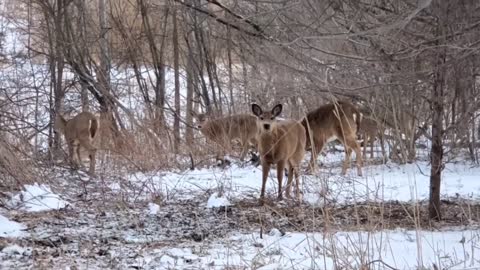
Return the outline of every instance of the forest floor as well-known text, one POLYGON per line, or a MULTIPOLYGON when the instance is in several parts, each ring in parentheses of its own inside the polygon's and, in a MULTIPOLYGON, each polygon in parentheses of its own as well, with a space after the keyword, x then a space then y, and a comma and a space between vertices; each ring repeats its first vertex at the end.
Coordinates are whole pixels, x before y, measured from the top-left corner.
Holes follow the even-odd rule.
POLYGON ((423 161, 404 165, 391 164, 365 166, 364 177, 357 177, 353 168, 346 176, 339 176, 339 157, 327 157, 321 170, 314 175, 303 175, 303 199, 301 203, 293 200, 276 201, 276 183, 273 169, 268 183, 266 204, 260 207, 258 199, 261 182, 261 171, 259 167, 234 163, 226 168, 204 168, 191 171, 138 173, 133 174, 100 172, 96 178, 91 179, 82 173, 75 173, 59 168, 49 169, 47 184, 26 186, 24 191, 13 196, 0 211, 0 268, 5 269, 332 269, 416 269, 420 267, 443 269, 471 269, 480 266, 480 221, 480 169, 465 162, 446 164, 442 186, 442 222, 431 222, 427 219, 428 179, 429 164, 423 161))

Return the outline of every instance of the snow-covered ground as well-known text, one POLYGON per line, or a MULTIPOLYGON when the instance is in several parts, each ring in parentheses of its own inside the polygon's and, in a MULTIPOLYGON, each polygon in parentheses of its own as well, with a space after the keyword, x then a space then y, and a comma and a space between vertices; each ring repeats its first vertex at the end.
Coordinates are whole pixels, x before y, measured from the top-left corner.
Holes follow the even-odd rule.
POLYGON ((17 222, 9 220, 7 217, 3 216, 0 213, 0 238, 5 237, 21 237, 26 235, 23 231, 25 228, 25 226, 17 222))
MULTIPOLYGON (((111 193, 110 200, 123 196, 141 198, 126 211, 105 206, 102 211, 94 209, 106 203, 100 199, 108 195, 102 191, 98 197, 80 203, 75 196, 57 195, 47 185, 30 185, 21 193, 15 195, 10 203, 16 210, 28 225, 8 220, 8 213, 0 217, 0 237, 30 239, 35 243, 55 242, 58 249, 67 254, 55 258, 50 266, 75 265, 78 269, 123 268, 133 267, 139 269, 357 269, 366 265, 371 269, 417 269, 421 266, 431 269, 435 266, 439 269, 473 269, 480 266, 480 237, 476 218, 453 228, 441 224, 425 229, 424 225, 406 228, 390 223, 386 230, 379 222, 369 227, 350 227, 343 229, 332 227, 298 225, 286 227, 275 221, 285 220, 279 209, 271 211, 281 216, 261 216, 270 219, 247 225, 236 224, 246 212, 251 211, 250 222, 265 209, 256 205, 243 206, 244 201, 255 202, 258 198, 261 181, 261 169, 248 165, 241 166, 236 162, 226 169, 208 168, 179 172, 138 173, 105 182, 111 193), (61 219, 52 221, 48 214, 49 210, 63 209, 67 204, 68 210, 57 212, 61 219), (42 222, 29 218, 30 215, 42 215, 42 222), (268 224, 263 230, 260 239, 260 228, 263 223, 268 224), (191 233, 201 230, 204 236, 191 233), (25 231, 25 227, 33 227, 33 231, 25 231), (133 194, 130 189, 143 192, 133 194)), ((352 208, 352 203, 397 201, 409 203, 428 199, 429 167, 426 162, 403 165, 394 164, 365 166, 364 177, 357 177, 354 168, 345 177, 339 176, 338 160, 343 156, 339 154, 332 157, 321 157, 326 164, 318 174, 303 176, 304 204, 292 206, 287 202, 276 202, 275 173, 273 169, 268 184, 267 193, 273 204, 292 210, 322 208, 323 194, 337 207, 344 205, 352 208), (328 187, 325 193, 321 187, 328 187)), ((442 197, 447 200, 466 199, 474 204, 480 199, 480 168, 464 163, 446 164, 442 186, 442 197)), ((10 240, 9 244, 0 248, 0 267, 24 268, 35 259, 33 250, 49 253, 53 249, 27 244, 20 245, 10 240)), ((75 190, 72 179, 62 179, 66 187, 75 190)), ((92 181, 93 190, 99 190, 92 181)), ((314 221, 323 222, 322 216, 314 221)))
POLYGON ((41 185, 36 184, 32 185, 25 185, 25 190, 14 196, 11 201, 10 204, 11 207, 18 208, 30 212, 36 212, 52 210, 61 209, 67 206, 68 202, 60 198, 60 196, 52 192, 50 188, 46 185, 41 185))
POLYGON ((139 266, 147 268, 152 267, 159 269, 277 269, 421 269, 422 266, 432 270, 435 264, 439 269, 473 269, 480 266, 480 260, 476 255, 480 250, 480 236, 478 230, 450 231, 412 231, 402 230, 375 232, 350 232, 316 233, 287 233, 282 236, 278 230, 274 230, 261 239, 258 233, 232 235, 229 239, 213 244, 202 253, 200 246, 190 247, 177 247, 157 249, 143 255, 139 261, 139 266))
MULTIPOLYGON (((364 168, 364 177, 357 177, 355 169, 349 170, 346 176, 339 175, 340 168, 323 169, 315 175, 302 175, 304 197, 306 202, 314 204, 323 201, 321 194, 327 194, 328 199, 341 203, 348 203, 368 201, 386 201, 393 200, 405 202, 429 199, 429 178, 430 168, 427 162, 419 162, 413 164, 399 165, 393 164, 369 166, 364 168), (322 187, 327 187, 325 192, 322 187)), ((224 191, 227 198, 258 197, 261 185, 261 168, 249 166, 242 167, 235 164, 226 169, 201 169, 177 173, 173 172, 149 173, 151 174, 138 173, 130 176, 130 181, 139 185, 147 185, 152 190, 168 194, 174 198, 186 198, 201 191, 220 189, 224 191)), ((467 164, 446 164, 442 182, 442 198, 460 197, 475 200, 480 199, 480 167, 471 167, 467 164)), ((272 169, 267 186, 267 191, 273 198, 277 190, 276 172, 272 169)), ((114 182, 111 188, 115 188, 119 184, 114 182)))

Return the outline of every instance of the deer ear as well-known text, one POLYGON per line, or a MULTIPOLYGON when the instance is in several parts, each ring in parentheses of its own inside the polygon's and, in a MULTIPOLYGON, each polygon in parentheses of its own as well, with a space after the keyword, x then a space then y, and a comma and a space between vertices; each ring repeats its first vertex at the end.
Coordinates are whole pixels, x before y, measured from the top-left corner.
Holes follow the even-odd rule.
POLYGON ((260 106, 254 103, 254 104, 251 105, 252 112, 254 115, 259 117, 263 112, 263 111, 260 106))
POLYGON ((273 108, 271 112, 273 117, 276 117, 280 115, 282 111, 283 107, 282 104, 278 104, 274 107, 273 108))

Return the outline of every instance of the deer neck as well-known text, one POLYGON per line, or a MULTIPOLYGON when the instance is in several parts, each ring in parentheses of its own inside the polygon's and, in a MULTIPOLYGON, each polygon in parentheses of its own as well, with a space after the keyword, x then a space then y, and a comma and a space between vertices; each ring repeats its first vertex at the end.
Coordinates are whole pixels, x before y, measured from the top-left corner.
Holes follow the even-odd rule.
POLYGON ((278 127, 272 127, 272 129, 268 131, 264 131, 264 130, 260 132, 260 140, 263 145, 268 146, 268 147, 265 148, 271 148, 270 146, 275 145, 278 138, 278 127))

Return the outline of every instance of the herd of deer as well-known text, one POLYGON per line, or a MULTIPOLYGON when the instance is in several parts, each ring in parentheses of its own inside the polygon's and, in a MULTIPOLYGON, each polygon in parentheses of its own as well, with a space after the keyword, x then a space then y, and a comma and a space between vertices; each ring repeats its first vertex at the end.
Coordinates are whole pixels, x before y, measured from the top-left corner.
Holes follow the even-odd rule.
MULTIPOLYGON (((295 198, 300 201, 299 174, 300 165, 306 151, 311 151, 310 168, 314 168, 317 155, 329 141, 339 140, 344 146, 346 155, 342 168, 342 174, 345 174, 349 165, 352 151, 356 152, 357 175, 362 176, 362 156, 357 139, 357 133, 363 133, 365 141, 369 141, 376 136, 377 128, 376 122, 370 119, 362 119, 362 115, 356 107, 347 101, 337 101, 320 107, 310 112, 300 121, 278 119, 282 111, 282 105, 278 104, 269 111, 264 111, 258 104, 252 104, 251 110, 253 114, 238 114, 219 118, 211 119, 205 114, 194 114, 198 128, 208 141, 216 144, 218 151, 216 156, 224 155, 227 148, 233 140, 239 141, 242 148, 240 159, 244 159, 251 145, 258 150, 262 168, 262 184, 260 200, 264 201, 266 183, 271 166, 276 164, 278 187, 278 200, 282 199, 282 185, 284 169, 288 168, 288 176, 285 194, 289 199, 293 180, 295 176, 295 198)), ((82 112, 70 120, 66 120, 58 114, 55 123, 55 130, 62 133, 65 137, 68 146, 69 156, 72 168, 78 168, 82 162, 81 149, 87 150, 90 163, 89 173, 93 175, 95 171, 95 159, 96 149, 91 142, 98 133, 99 121, 92 113, 82 112)))

